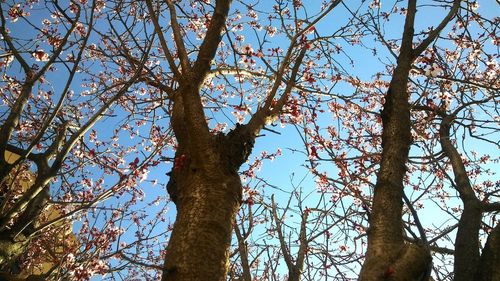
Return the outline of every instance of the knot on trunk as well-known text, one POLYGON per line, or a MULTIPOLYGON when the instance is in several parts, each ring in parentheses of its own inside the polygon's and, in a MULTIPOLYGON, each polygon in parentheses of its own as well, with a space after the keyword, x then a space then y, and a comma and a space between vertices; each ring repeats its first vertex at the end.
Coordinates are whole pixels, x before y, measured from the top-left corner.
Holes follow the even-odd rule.
POLYGON ((179 174, 184 173, 188 170, 191 163, 191 159, 187 153, 184 153, 184 149, 178 149, 175 155, 173 166, 170 172, 165 174, 169 176, 169 180, 167 184, 167 191, 169 194, 171 200, 176 203, 178 195, 177 184, 177 178, 179 174))
POLYGON ((237 124, 235 128, 226 135, 219 135, 219 143, 221 155, 222 160, 228 170, 232 172, 237 172, 242 164, 247 160, 252 151, 255 141, 255 137, 245 128, 247 127, 237 124))
POLYGON ((428 280, 431 267, 432 258, 428 249, 427 249, 422 245, 418 245, 413 243, 411 244, 405 244, 397 258, 390 267, 391 269, 391 274, 388 280, 428 280))
POLYGON ((391 256, 386 255, 386 251, 381 251, 368 258, 363 267, 359 281, 379 281, 383 280, 398 281, 405 281, 409 280, 422 281, 428 281, 432 263, 432 258, 429 251, 425 246, 412 243, 413 244, 404 244, 391 256))

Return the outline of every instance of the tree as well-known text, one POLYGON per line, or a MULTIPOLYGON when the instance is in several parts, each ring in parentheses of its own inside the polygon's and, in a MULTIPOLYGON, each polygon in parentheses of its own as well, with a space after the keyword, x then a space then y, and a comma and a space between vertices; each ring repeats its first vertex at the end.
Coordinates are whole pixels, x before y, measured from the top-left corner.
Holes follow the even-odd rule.
MULTIPOLYGON (((142 71, 142 66, 129 73, 112 72, 104 66, 105 60, 98 48, 111 48, 99 43, 98 22, 102 21, 106 4, 102 1, 74 1, 62 4, 57 1, 46 1, 42 10, 35 0, 20 3, 8 2, 0 4, 2 45, 1 64, 3 78, 1 83, 2 111, 0 122, 0 170, 1 188, 0 207, 0 269, 2 278, 44 280, 64 278, 85 279, 96 273, 105 274, 110 268, 109 259, 151 238, 141 237, 123 248, 116 247, 125 229, 117 226, 138 214, 132 211, 141 193, 137 186, 147 177, 148 168, 158 164, 158 152, 168 142, 170 135, 159 128, 148 133, 145 139, 154 139, 154 143, 139 142, 143 159, 135 158, 128 165, 125 159, 134 149, 135 143, 122 144, 118 142, 121 127, 132 120, 133 116, 125 117, 108 139, 97 135, 105 130, 96 125, 101 118, 110 123, 113 113, 132 100, 140 100, 130 90, 142 71), (82 222, 76 235, 77 242, 64 240, 73 222, 82 222), (104 203, 107 199, 129 196, 133 199, 124 203, 104 203), (38 274, 26 276, 26 269, 41 267, 38 274), (3 157, 10 154, 18 155, 13 161, 3 157), (95 64, 100 58, 101 64, 95 64)), ((144 64, 151 46, 137 59, 144 64)))
POLYGON ((497 148, 498 50, 497 19, 472 1, 409 1, 400 7, 402 1, 325 1, 313 4, 296 1, 101 1, 47 2, 41 11, 41 3, 2 3, 2 96, 5 105, 1 121, 0 149, 21 155, 15 162, 0 162, 2 185, 1 209, 2 273, 9 278, 75 279, 86 280, 97 273, 110 280, 129 278, 176 280, 278 280, 359 279, 364 280, 421 280, 426 279, 495 280, 498 245, 498 183, 490 180, 492 156, 472 151, 479 143, 497 148), (69 222, 74 223, 77 245, 67 246, 63 254, 50 253, 48 240, 63 233, 69 222), (41 276, 16 275, 17 266, 26 268, 48 255, 53 266, 41 276), (277 165, 266 162, 281 157, 296 167, 289 184, 284 183, 277 165), (30 173, 36 181, 27 191, 17 188, 30 173), (278 141, 287 148, 270 153, 253 146, 274 150, 278 141), (292 130, 298 135, 297 142, 288 141, 292 130), (53 209, 59 212, 54 219, 45 212, 53 209))
MULTIPOLYGON (((464 145, 468 139, 480 139, 496 148, 499 144, 481 136, 495 134, 494 119, 490 116, 489 109, 497 107, 491 101, 496 98, 498 81, 492 75, 494 51, 490 54, 487 40, 496 45, 488 20, 477 12, 477 3, 454 3, 452 10, 439 26, 424 32, 413 32, 412 20, 408 21, 416 7, 401 9, 406 17, 406 28, 410 22, 410 36, 404 34, 400 47, 394 41, 383 36, 385 32, 383 22, 387 22, 393 13, 401 10, 395 6, 385 10, 376 5, 371 6, 376 12, 360 16, 358 24, 378 38, 398 60, 396 66, 389 68, 391 78, 381 117, 385 130, 382 134, 382 157, 377 183, 373 188, 375 193, 371 213, 367 208, 373 200, 359 187, 371 182, 370 176, 374 173, 372 164, 379 161, 376 147, 378 131, 373 129, 379 115, 372 110, 377 106, 375 87, 385 87, 385 81, 379 80, 380 74, 376 75, 377 81, 365 83, 353 79, 352 85, 358 87, 360 103, 352 105, 352 99, 344 104, 332 104, 334 115, 354 119, 350 122, 342 121, 348 126, 349 136, 344 138, 332 128, 327 128, 334 141, 327 141, 321 135, 320 128, 304 133, 309 153, 315 151, 317 161, 311 165, 317 175, 336 187, 348 187, 352 196, 362 201, 372 225, 368 230, 368 251, 361 278, 392 278, 396 280, 410 278, 399 275, 412 274, 410 270, 397 268, 415 257, 423 265, 421 274, 426 270, 430 273, 430 266, 426 269, 425 260, 429 257, 426 251, 454 256, 455 271, 445 273, 447 266, 434 261, 434 274, 439 278, 446 278, 452 275, 458 280, 472 280, 474 276, 480 276, 477 262, 480 255, 480 228, 493 229, 482 220, 492 219, 493 224, 498 223, 487 214, 498 211, 489 196, 498 192, 491 183, 477 184, 474 189, 466 187, 471 180, 465 175, 478 177, 481 169, 476 161, 467 161, 454 149, 446 128, 458 113, 461 125, 468 134, 461 143, 465 150, 472 147, 464 145), (444 229, 424 224, 418 210, 423 208, 423 200, 435 201, 435 190, 445 186, 456 188, 466 207, 456 224, 444 229), (400 165, 400 177, 389 182, 401 184, 400 189, 405 185, 413 186, 413 199, 403 192, 398 193, 399 188, 388 188, 385 196, 380 196, 384 167, 384 153, 388 153, 387 142, 397 142, 407 139, 406 149, 412 148, 413 154, 408 160, 401 149, 389 163, 400 165), (408 108, 393 116, 394 134, 388 139, 388 107, 401 106, 406 102, 389 103, 397 75, 403 75, 404 88, 409 94, 408 108), (349 180, 343 180, 325 176, 317 166, 319 162, 327 160, 316 151, 326 151, 340 170, 339 175, 349 180), (455 250, 435 246, 436 242, 448 236, 456 227, 458 231, 455 241, 455 250), (437 36, 444 24, 452 19, 454 12, 458 14, 447 35, 437 36), (405 256, 401 248, 414 247, 415 243, 420 246, 423 257, 416 253, 405 256), (361 152, 359 157, 336 151, 332 147, 361 152), (381 256, 391 255, 391 251, 397 258, 394 264, 385 262, 381 256), (401 56, 409 56, 410 60, 405 71, 401 70, 401 56), (378 230, 372 224, 381 222, 393 216, 389 222, 378 230), (377 259, 373 246, 375 240, 379 241, 377 259), (449 167, 453 168, 455 179, 447 175, 449 167), (360 111, 359 117, 348 117, 353 112, 360 111), (441 115, 435 113, 444 108, 448 113, 441 115), (410 39, 409 48, 405 50, 405 39, 410 39), (428 108, 428 114, 421 115, 422 108, 428 108), (474 167, 467 171, 462 162, 474 167), (406 213, 414 217, 406 222, 406 213), (395 245, 390 244, 392 239, 400 240, 395 245), (415 37, 421 40, 417 44, 413 43, 415 37), (452 43, 456 49, 452 50, 448 43, 452 43), (409 120, 405 128, 404 119, 409 120), (451 166, 445 161, 450 158, 451 166), (429 164, 436 167, 429 170, 429 164), (381 268, 374 269, 377 263, 381 268), (388 211, 393 206, 395 211, 388 211), (386 231, 393 231, 390 236, 386 231), (363 102, 369 103, 362 107, 363 102), (434 237, 428 237, 431 232, 434 237)), ((442 214, 462 212, 449 198, 451 194, 438 192, 444 206, 442 214)), ((398 170, 391 166, 386 174, 394 176, 398 170)), ((413 269, 418 269, 418 263, 412 262, 409 266, 413 269)), ((486 155, 482 159, 487 162, 490 156, 486 155)), ((490 174, 486 169, 482 176, 490 174)), ((416 280, 417 275, 408 280, 416 280)), ((462 134, 454 130, 457 136, 462 134)))
POLYGON ((362 280, 378 280, 389 277, 395 280, 416 280, 429 274, 431 258, 428 249, 414 244, 404 244, 402 218, 403 179, 406 172, 405 166, 411 142, 410 111, 407 88, 408 78, 412 63, 432 43, 442 30, 454 16, 458 9, 460 1, 455 1, 449 13, 445 18, 417 47, 413 47, 414 23, 417 10, 415 1, 409 0, 400 51, 391 81, 385 99, 384 108, 381 114, 383 124, 382 141, 382 157, 374 191, 372 210, 370 217, 370 228, 368 236, 368 245, 366 258, 360 278, 362 280))
MULTIPOLYGON (((208 77, 227 67, 224 62, 216 62, 216 69, 210 69, 223 36, 230 42, 231 38, 226 26, 231 1, 218 0, 213 7, 203 3, 193 3, 192 7, 167 0, 165 8, 169 14, 170 25, 167 33, 160 19, 163 15, 164 5, 150 1, 146 1, 148 13, 158 38, 161 51, 167 62, 170 73, 148 71, 154 75, 141 77, 144 82, 166 93, 170 104, 171 125, 177 141, 173 166, 169 176, 168 192, 176 206, 177 213, 175 223, 166 252, 163 280, 201 280, 209 276, 215 280, 223 280, 227 274, 228 251, 231 242, 232 224, 241 202, 242 187, 238 170, 247 159, 252 150, 255 140, 264 126, 278 116, 289 99, 297 80, 302 61, 308 50, 309 41, 306 36, 316 23, 340 2, 336 1, 323 7, 323 11, 302 26, 298 24, 288 32, 289 46, 281 57, 281 52, 269 55, 276 58, 277 63, 267 62, 267 68, 270 74, 262 73, 259 76, 269 79, 269 83, 263 88, 262 99, 246 124, 239 123, 226 134, 217 133, 209 128, 201 94, 202 88, 208 77), (192 29, 197 32, 199 27, 190 25, 189 21, 199 19, 195 13, 196 9, 204 12, 206 28, 201 44, 187 47, 190 42, 184 36, 192 29), (175 53, 171 50, 166 34, 170 34, 174 39, 175 53), (187 17, 187 22, 181 22, 182 17, 177 16, 180 11, 187 17), (211 14, 206 13, 206 9, 212 9, 211 14)), ((264 57, 260 49, 257 53, 250 47, 237 50, 237 46, 230 43, 229 50, 250 60, 264 57)), ((245 73, 236 66, 229 66, 228 74, 239 76, 245 73)), ((238 110, 250 111, 241 103, 238 110)), ((132 58, 125 52, 131 63, 132 58)))

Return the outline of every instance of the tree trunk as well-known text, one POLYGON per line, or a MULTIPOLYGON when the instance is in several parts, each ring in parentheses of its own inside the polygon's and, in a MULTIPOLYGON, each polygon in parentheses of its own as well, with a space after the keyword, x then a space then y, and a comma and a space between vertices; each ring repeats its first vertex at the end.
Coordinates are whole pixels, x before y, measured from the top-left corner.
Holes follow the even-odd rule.
POLYGON ((254 139, 242 126, 238 126, 226 135, 212 136, 208 143, 204 144, 205 149, 197 149, 192 147, 188 151, 184 144, 189 138, 184 137, 192 133, 180 129, 177 122, 172 123, 179 134, 179 140, 182 140, 177 151, 174 166, 170 175, 170 181, 168 185, 168 191, 177 208, 177 214, 173 231, 166 252, 163 280, 181 280, 185 281, 198 280, 225 280, 228 268, 228 257, 232 234, 232 224, 239 209, 242 195, 242 185, 237 172, 242 163, 246 160, 252 149, 254 139))
POLYGON ((479 231, 481 226, 482 214, 481 203, 476 196, 471 184, 461 157, 458 151, 452 143, 450 139, 450 131, 454 116, 444 115, 439 129, 442 150, 449 159, 453 169, 455 186, 459 194, 464 206, 459 222, 455 241, 454 264, 454 281, 466 281, 473 280, 478 268, 479 260, 479 249, 480 245, 479 238, 479 231))
POLYGON ((428 272, 431 259, 429 250, 420 245, 412 244, 405 244, 403 237, 402 213, 403 181, 406 171, 406 164, 411 143, 410 110, 407 87, 409 72, 416 55, 412 46, 414 31, 413 25, 416 12, 416 0, 408 0, 408 11, 405 21, 402 43, 396 66, 389 86, 381 116, 383 125, 382 142, 382 158, 374 191, 372 210, 370 217, 370 227, 368 231, 368 244, 366 256, 360 275, 360 280, 365 281, 388 280, 419 280, 428 272))
POLYGON ((242 187, 239 176, 236 172, 228 174, 222 167, 222 162, 220 166, 215 164, 211 170, 194 169, 190 168, 183 177, 176 177, 176 196, 177 215, 174 227, 169 243, 165 262, 163 280, 225 280, 228 264, 228 251, 231 241, 232 223, 240 205, 242 187))
POLYGON ((470 201, 464 201, 464 210, 461 215, 459 222, 455 241, 454 262, 454 281, 468 281, 473 280, 477 271, 479 263, 479 249, 480 245, 479 240, 479 230, 481 225, 482 213, 480 204, 475 199, 470 201))
POLYGON ((363 281, 388 280, 417 280, 426 274, 431 261, 430 252, 423 247, 413 244, 405 244, 403 238, 403 227, 401 218, 402 214, 403 180, 406 170, 405 164, 407 160, 411 142, 410 123, 410 113, 407 90, 407 83, 410 63, 400 58, 388 91, 382 114, 383 127, 382 144, 383 148, 381 165, 378 175, 374 193, 372 212, 370 216, 370 227, 368 231, 368 248, 365 261, 359 279, 363 281))
POLYGON ((500 222, 493 230, 489 235, 488 239, 482 253, 479 264, 479 268, 476 277, 472 280, 479 281, 493 281, 500 280, 500 222))

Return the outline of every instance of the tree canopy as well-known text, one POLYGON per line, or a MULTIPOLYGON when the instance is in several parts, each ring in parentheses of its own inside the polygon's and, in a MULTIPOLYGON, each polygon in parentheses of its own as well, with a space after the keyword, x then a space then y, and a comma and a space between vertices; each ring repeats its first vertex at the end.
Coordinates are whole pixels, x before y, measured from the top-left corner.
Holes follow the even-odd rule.
POLYGON ((463 0, 308 1, 176 0, 156 1, 98 0, 46 1, 29 0, 0 2, 0 99, 0 217, 0 280, 245 280, 498 280, 500 276, 500 226, 497 216, 500 210, 500 179, 495 171, 499 160, 499 71, 498 2, 463 0))

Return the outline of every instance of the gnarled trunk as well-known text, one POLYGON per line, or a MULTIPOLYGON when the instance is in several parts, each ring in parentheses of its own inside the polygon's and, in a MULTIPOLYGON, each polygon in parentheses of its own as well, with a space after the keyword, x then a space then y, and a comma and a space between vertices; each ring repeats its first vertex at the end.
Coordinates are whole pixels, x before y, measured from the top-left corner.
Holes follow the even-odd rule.
MULTIPOLYGON (((228 252, 231 241, 233 222, 238 211, 242 195, 242 186, 238 172, 239 167, 245 162, 253 147, 254 137, 243 127, 238 125, 226 135, 212 135, 208 130, 205 120, 187 120, 193 113, 187 111, 186 100, 187 95, 198 92, 196 88, 186 86, 174 105, 174 112, 172 123, 179 144, 167 188, 171 198, 176 205, 177 213, 173 231, 166 252, 164 268, 162 280, 200 280, 225 280, 228 268, 228 252), (200 126, 203 130, 188 130, 186 124, 192 123, 189 127, 200 126)), ((203 117, 200 107, 198 114, 203 117)))

